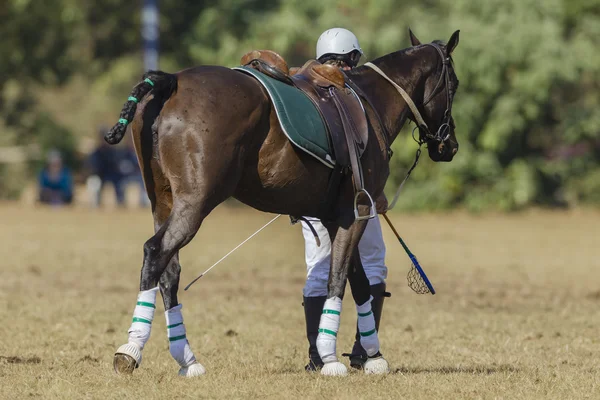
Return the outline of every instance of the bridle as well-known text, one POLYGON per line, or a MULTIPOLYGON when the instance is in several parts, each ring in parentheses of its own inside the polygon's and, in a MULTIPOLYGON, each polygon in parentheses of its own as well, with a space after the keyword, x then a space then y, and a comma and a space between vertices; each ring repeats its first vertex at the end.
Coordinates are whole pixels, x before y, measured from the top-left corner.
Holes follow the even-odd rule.
POLYGON ((428 44, 436 49, 442 60, 442 72, 434 89, 424 102, 422 107, 424 107, 435 97, 443 78, 446 95, 446 107, 442 123, 434 136, 429 133, 429 138, 433 140, 438 140, 441 142, 445 142, 450 137, 450 125, 452 104, 451 100, 450 85, 449 70, 448 66, 451 61, 450 56, 446 57, 440 47, 436 44, 428 44))
POLYGON ((438 89, 445 89, 446 95, 446 106, 442 123, 434 134, 432 134, 427 124, 423 119, 417 107, 406 91, 390 78, 378 67, 370 62, 363 64, 372 69, 393 85, 404 99, 409 107, 417 124, 419 131, 419 140, 415 139, 420 145, 429 140, 440 142, 446 142, 450 137, 450 132, 451 110, 452 105, 450 97, 449 82, 449 70, 448 66, 451 61, 450 57, 446 57, 439 45, 432 43, 428 43, 424 46, 430 46, 436 49, 442 60, 442 71, 435 87, 431 93, 425 98, 422 107, 425 107, 438 93, 438 89), (443 80, 445 85, 441 85, 443 80))

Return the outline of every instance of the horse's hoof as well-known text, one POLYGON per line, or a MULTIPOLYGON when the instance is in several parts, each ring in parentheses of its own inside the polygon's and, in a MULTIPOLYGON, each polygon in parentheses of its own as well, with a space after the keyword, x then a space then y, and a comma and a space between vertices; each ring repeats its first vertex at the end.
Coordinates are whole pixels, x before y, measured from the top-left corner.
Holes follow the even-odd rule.
POLYGON ((114 369, 117 374, 132 374, 136 367, 137 369, 141 363, 142 357, 141 349, 136 344, 132 343, 128 343, 119 347, 114 356, 113 365, 114 369))
POLYGON ((337 361, 333 362, 325 363, 321 370, 321 374, 323 375, 330 376, 346 376, 348 373, 347 367, 339 361, 337 361))
POLYGON ((199 363, 197 362, 188 367, 184 367, 180 369, 179 374, 179 376, 192 377, 196 377, 204 375, 206 372, 205 368, 199 363))
POLYGON ((382 357, 375 358, 368 358, 363 367, 366 374, 386 374, 390 372, 389 365, 387 361, 382 357))

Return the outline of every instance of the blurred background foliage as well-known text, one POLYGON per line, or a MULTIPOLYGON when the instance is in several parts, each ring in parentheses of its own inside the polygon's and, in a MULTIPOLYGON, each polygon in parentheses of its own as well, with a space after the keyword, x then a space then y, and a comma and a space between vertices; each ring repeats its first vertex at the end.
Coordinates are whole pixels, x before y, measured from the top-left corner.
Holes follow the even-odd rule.
MULTIPOLYGON (((170 72, 200 64, 236 65, 243 54, 252 49, 270 48, 282 54, 291 66, 299 66, 314 55, 316 41, 322 30, 339 25, 355 31, 365 52, 363 62, 409 46, 407 30, 410 26, 423 43, 438 39, 446 41, 454 30, 461 29, 461 41, 454 55, 456 71, 461 83, 453 107, 461 150, 450 164, 435 164, 424 156, 406 187, 398 206, 404 209, 423 210, 464 207, 470 210, 513 210, 534 205, 561 207, 600 203, 600 0, 487 0, 481 3, 468 0, 351 0, 345 1, 299 0, 224 0, 190 1, 160 0, 161 49, 160 68, 170 72)), ((5 0, 0 3, 0 76, 0 146, 38 144, 43 151, 56 146, 65 153, 68 164, 77 169, 76 149, 82 140, 94 138, 98 125, 114 123, 124 100, 142 73, 140 1, 100 0, 57 0, 50 2, 27 0, 5 0)), ((410 126, 394 144, 393 173, 387 188, 391 194, 412 162, 416 146, 409 135, 410 126)), ((0 164, 0 197, 15 197, 22 180, 30 177, 33 169, 0 164)))

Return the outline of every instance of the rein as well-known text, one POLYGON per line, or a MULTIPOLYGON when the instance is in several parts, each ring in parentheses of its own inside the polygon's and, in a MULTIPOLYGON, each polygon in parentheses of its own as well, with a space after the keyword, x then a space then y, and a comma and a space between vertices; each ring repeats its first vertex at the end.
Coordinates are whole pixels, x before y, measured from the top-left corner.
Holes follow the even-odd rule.
POLYGON ((390 78, 378 67, 370 62, 368 62, 363 65, 372 69, 393 85, 404 99, 411 110, 419 126, 422 126, 427 129, 429 128, 423 119, 415 104, 406 91, 401 87, 397 84, 390 78))

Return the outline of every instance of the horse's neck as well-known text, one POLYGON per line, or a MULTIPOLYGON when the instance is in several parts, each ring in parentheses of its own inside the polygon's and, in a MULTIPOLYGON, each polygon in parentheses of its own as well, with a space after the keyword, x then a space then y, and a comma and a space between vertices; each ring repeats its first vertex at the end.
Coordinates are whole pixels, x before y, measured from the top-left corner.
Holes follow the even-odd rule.
MULTIPOLYGON (((368 67, 364 67, 357 76, 352 78, 365 94, 371 106, 378 115, 385 128, 383 134, 387 134, 390 145, 394 140, 408 119, 410 109, 395 87, 372 69, 368 67)), ((392 63, 383 57, 380 62, 374 61, 374 65, 383 64, 383 71, 400 86, 405 90, 419 108, 422 104, 424 96, 424 84, 426 77, 420 72, 417 57, 413 56, 397 56, 397 64, 403 64, 396 67, 400 72, 396 73, 386 66, 392 63)))

